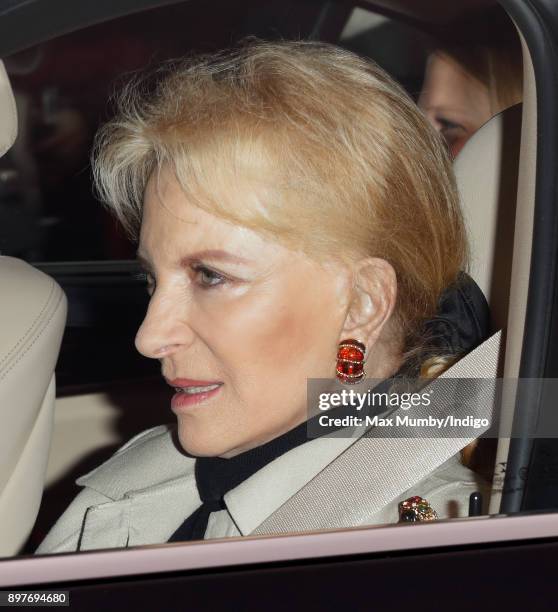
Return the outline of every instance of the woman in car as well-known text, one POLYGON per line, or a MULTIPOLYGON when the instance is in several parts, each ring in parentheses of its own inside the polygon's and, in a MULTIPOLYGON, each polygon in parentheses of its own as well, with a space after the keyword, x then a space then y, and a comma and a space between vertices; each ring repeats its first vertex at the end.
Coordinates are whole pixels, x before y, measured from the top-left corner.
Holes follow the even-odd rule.
POLYGON ((419 106, 431 123, 444 137, 453 158, 457 155, 467 141, 481 126, 498 113, 522 101, 522 53, 520 40, 513 24, 500 6, 496 11, 482 16, 482 22, 464 23, 453 28, 451 33, 456 35, 451 42, 444 41, 429 55, 422 89, 418 102, 419 106))
MULTIPOLYGON (((137 77, 120 93, 117 116, 100 130, 92 161, 99 194, 133 237, 139 237, 138 256, 147 270, 150 304, 136 338, 136 349, 145 356, 160 361, 162 375, 175 392, 170 404, 177 421, 138 434, 101 465, 75 482, 84 487, 37 549, 38 554, 282 531, 269 521, 323 471, 344 457, 356 439, 349 434, 308 436, 307 423, 315 416, 307 402, 307 379, 327 379, 337 388, 349 388, 364 379, 387 380, 396 375, 427 375, 450 355, 465 352, 485 339, 485 300, 466 275, 467 245, 451 164, 441 140, 404 91, 373 63, 328 44, 299 41, 266 42, 251 39, 230 52, 186 59, 157 71, 155 82, 137 77)), ((430 439, 415 455, 399 440, 372 439, 373 462, 342 468, 340 488, 312 497, 317 506, 290 512, 296 527, 312 514, 323 518, 322 527, 352 526, 467 515, 468 495, 479 487, 475 475, 461 464, 458 449, 445 457, 430 439), (361 488, 360 502, 349 505, 346 494, 361 488), (387 466, 395 457, 402 467, 399 473, 387 466), (373 487, 363 484, 371 475, 377 478, 373 487)), ((165 407, 154 407, 165 421, 165 407)))

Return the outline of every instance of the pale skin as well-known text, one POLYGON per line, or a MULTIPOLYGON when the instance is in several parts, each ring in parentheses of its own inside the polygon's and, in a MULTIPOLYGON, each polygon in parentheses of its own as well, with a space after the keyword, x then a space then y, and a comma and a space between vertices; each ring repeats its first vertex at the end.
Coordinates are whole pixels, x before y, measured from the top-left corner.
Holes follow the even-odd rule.
POLYGON ((475 78, 454 60, 443 54, 433 53, 428 59, 423 87, 418 101, 418 105, 433 126, 439 131, 446 141, 453 157, 457 155, 471 136, 485 123, 493 116, 489 91, 488 87, 475 78))
MULTIPOLYGON (((308 418, 306 395, 308 377, 334 379, 338 342, 352 337, 366 344, 366 377, 382 379, 398 370, 400 357, 385 338, 389 336, 389 322, 395 306, 397 287, 395 271, 387 261, 377 258, 362 258, 352 265, 335 262, 316 262, 301 251, 292 250, 249 229, 232 224, 191 204, 170 172, 163 170, 158 179, 153 174, 146 187, 138 253, 149 271, 148 288, 151 297, 146 315, 136 337, 136 348, 143 356, 160 360, 162 375, 168 379, 183 378, 224 383, 215 396, 190 408, 183 414, 177 414, 179 440, 185 451, 195 456, 218 456, 228 458, 262 444, 292 429, 308 418), (227 260, 201 252, 217 249, 243 261, 227 260)), ((242 188, 236 187, 235 197, 243 197, 242 188)))

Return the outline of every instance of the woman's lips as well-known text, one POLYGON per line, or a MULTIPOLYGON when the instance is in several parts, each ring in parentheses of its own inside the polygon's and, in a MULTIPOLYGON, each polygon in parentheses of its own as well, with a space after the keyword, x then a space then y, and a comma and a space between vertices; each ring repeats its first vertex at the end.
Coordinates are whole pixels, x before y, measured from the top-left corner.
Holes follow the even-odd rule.
POLYGON ((206 381, 198 380, 183 378, 177 378, 173 380, 170 380, 165 377, 166 383, 173 387, 203 386, 207 386, 215 384, 222 384, 221 381, 206 381))
MULTIPOLYGON (((171 408, 173 412, 180 413, 188 410, 189 407, 205 401, 211 398, 219 392, 222 386, 222 383, 217 388, 207 391, 191 394, 182 392, 178 392, 174 394, 171 400, 171 408)), ((208 386, 206 385, 188 385, 191 386, 208 386)), ((175 386, 182 386, 180 385, 172 385, 175 386)))

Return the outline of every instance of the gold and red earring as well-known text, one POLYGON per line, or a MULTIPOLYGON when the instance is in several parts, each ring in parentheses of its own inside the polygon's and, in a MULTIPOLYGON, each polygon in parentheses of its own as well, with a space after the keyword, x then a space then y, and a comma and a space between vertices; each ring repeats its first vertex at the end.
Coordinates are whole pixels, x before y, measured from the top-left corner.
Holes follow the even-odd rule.
POLYGON ((336 376, 342 383, 349 384, 353 384, 357 383, 364 378, 365 374, 364 367, 364 363, 365 345, 354 339, 348 339, 339 343, 337 357, 336 376))

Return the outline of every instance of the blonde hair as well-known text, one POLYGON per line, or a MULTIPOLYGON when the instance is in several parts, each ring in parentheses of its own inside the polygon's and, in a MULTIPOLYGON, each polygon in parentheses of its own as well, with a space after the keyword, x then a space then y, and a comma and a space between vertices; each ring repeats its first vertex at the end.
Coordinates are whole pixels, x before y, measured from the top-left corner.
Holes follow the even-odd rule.
POLYGON ((490 45, 486 44, 460 45, 449 46, 435 50, 435 54, 456 64, 470 76, 486 87, 490 102, 490 110, 492 115, 496 115, 503 110, 521 102, 523 97, 522 68, 522 53, 519 39, 515 39, 490 45))
POLYGON ((436 312, 441 294, 467 266, 467 242, 450 160, 442 141, 404 90, 373 62, 330 44, 307 41, 266 42, 250 37, 234 49, 210 55, 192 56, 168 63, 146 75, 135 75, 118 95, 116 117, 101 128, 96 137, 91 164, 99 197, 116 215, 130 236, 136 239, 141 222, 143 193, 151 173, 170 166, 189 200, 206 211, 274 238, 315 258, 353 261, 362 256, 382 257, 392 265, 397 275, 398 294, 394 317, 401 329, 403 353, 407 359, 422 353, 422 323, 436 312), (239 199, 237 190, 245 185, 247 197, 239 199))

